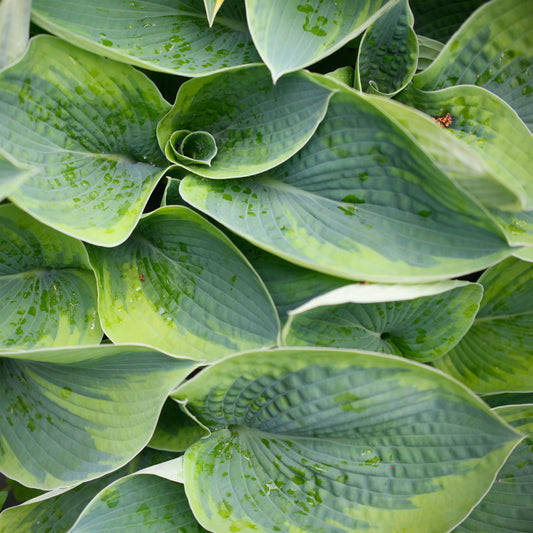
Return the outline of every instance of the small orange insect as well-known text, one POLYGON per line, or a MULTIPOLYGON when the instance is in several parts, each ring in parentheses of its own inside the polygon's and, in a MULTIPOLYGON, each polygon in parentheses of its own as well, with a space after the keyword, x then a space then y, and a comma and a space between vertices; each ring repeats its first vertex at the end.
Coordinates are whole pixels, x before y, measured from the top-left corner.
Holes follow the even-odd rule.
POLYGON ((452 118, 449 112, 444 115, 445 116, 437 117, 433 117, 433 120, 443 127, 449 127, 452 123, 452 118))
POLYGON ((139 273, 141 274, 139 276, 141 281, 144 282, 145 282, 145 279, 143 273, 139 273))

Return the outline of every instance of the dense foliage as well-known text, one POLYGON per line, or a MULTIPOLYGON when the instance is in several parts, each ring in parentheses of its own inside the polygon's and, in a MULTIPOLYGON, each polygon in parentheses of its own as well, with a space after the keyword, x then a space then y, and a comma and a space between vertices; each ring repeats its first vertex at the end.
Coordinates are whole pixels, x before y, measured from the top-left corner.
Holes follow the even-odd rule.
POLYGON ((0 16, 0 470, 18 490, 19 504, 0 513, 0 532, 304 532, 533 532, 533 386, 531 358, 533 354, 533 0, 450 1, 422 0, 2 0, 0 16))

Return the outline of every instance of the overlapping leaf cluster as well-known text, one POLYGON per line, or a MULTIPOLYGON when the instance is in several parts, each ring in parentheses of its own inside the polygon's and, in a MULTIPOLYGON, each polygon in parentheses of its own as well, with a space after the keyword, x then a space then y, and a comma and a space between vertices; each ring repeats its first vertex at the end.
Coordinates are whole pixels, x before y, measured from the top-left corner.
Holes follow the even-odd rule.
POLYGON ((533 134, 533 0, 448 2, 393 0, 336 1, 316 0, 92 0, 81 3, 66 0, 1 1, 0 14, 0 276, 0 471, 15 482, 44 492, 0 513, 0 532, 203 531, 395 532, 529 531, 533 520, 532 402, 533 308, 533 134), (161 95, 163 83, 178 92, 173 106, 161 95), (26 43, 30 13, 33 37, 26 43))

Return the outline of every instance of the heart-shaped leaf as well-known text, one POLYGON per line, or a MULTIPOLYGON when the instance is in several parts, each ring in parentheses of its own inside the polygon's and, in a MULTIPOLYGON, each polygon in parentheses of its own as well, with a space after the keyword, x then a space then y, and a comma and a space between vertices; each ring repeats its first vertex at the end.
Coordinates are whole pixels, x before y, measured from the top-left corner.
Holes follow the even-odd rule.
POLYGON ((415 77, 413 82, 419 89, 434 90, 457 85, 471 84, 484 87, 505 100, 518 114, 529 128, 533 132, 533 67, 533 2, 529 0, 516 0, 510 3, 506 0, 495 0, 488 2, 471 16, 448 42, 436 61, 427 69, 415 77))
POLYGON ((31 5, 31 0, 3 0, 0 5, 0 70, 18 61, 22 56, 28 43, 31 5))
POLYGON ((101 476, 121 466, 134 457, 150 439, 160 411, 169 392, 195 368, 196 364, 189 360, 177 360, 145 347, 100 345, 91 347, 53 349, 2 353, 0 360, 0 471, 26 485, 46 489, 69 486, 101 476))
POLYGON ((433 363, 439 369, 450 374, 478 393, 488 393, 514 391, 531 391, 533 387, 531 376, 531 358, 533 354, 533 264, 510 258, 487 270, 478 280, 485 288, 480 310, 471 329, 453 350, 433 363))
POLYGON ((418 109, 440 121, 448 120, 446 128, 481 156, 494 175, 500 175, 500 181, 507 184, 512 191, 516 191, 523 199, 523 208, 527 210, 533 208, 533 180, 530 167, 530 154, 533 149, 533 135, 510 107, 498 97, 483 88, 469 85, 453 87, 436 91, 423 91, 416 89, 412 84, 398 96, 401 101, 418 109))
POLYGON ((243 180, 208 180, 190 176, 181 181, 180 192, 184 200, 213 217, 229 229, 260 247, 293 263, 328 274, 349 279, 392 282, 418 282, 447 278, 483 268, 511 253, 496 227, 474 201, 457 188, 429 159, 413 140, 374 106, 368 99, 347 89, 333 95, 326 116, 309 142, 287 162, 265 173, 243 180))
POLYGON ((263 283, 247 261, 226 236, 199 215, 186 207, 168 205, 142 218, 132 236, 123 244, 114 248, 89 247, 90 258, 97 274, 99 297, 99 312, 104 331, 115 342, 136 342, 149 345, 173 355, 211 362, 230 353, 275 345, 279 332, 278 317, 270 297, 263 283))
POLYGON ((283 74, 303 68, 329 55, 361 33, 390 7, 395 4, 397 0, 363 0, 356 2, 344 0, 332 3, 319 0, 271 0, 267 2, 260 0, 246 0, 247 20, 254 43, 263 61, 271 71, 273 80, 277 81, 283 74))
POLYGON ((169 108, 152 82, 144 75, 131 67, 98 57, 51 36, 39 36, 31 40, 28 52, 20 62, 0 73, 0 151, 9 154, 22 164, 40 167, 41 171, 20 185, 9 198, 37 219, 69 235, 110 247, 123 241, 131 233, 152 191, 167 165, 158 147, 155 132, 156 124, 169 108))
POLYGON ((90 266, 85 248, 81 242, 58 232, 40 223, 12 204, 0 205, 0 342, 0 350, 41 348, 58 346, 95 344, 101 341, 102 331, 97 314, 97 302, 96 281, 90 266))
POLYGON ((498 473, 496 481, 482 501, 459 527, 455 529, 455 533, 507 533, 511 531, 527 531, 533 522, 533 404, 497 408, 493 411, 518 430, 529 435, 526 439, 518 445, 509 457, 503 467, 498 473))
POLYGON ((286 76, 274 86, 267 69, 263 66, 251 66, 188 81, 181 86, 172 110, 163 118, 158 127, 158 137, 161 149, 165 150, 170 160, 199 175, 214 178, 228 178, 248 176, 267 170, 285 161, 305 145, 325 115, 332 91, 303 71, 286 76), (189 132, 208 132, 215 141, 210 146, 209 166, 176 158, 175 135, 181 142, 183 129, 189 132))
POLYGON ((20 186, 26 180, 38 172, 38 168, 29 167, 21 168, 20 164, 14 164, 0 154, 0 202, 2 201, 20 186))
POLYGON ((36 533, 46 528, 47 532, 60 533, 71 531, 71 527, 83 510, 100 491, 116 480, 158 462, 167 461, 175 454, 145 448, 141 453, 123 467, 100 478, 78 485, 70 490, 58 489, 49 492, 15 507, 10 507, 0 514, 0 533, 36 533))
POLYGON ((367 29, 360 44, 357 60, 357 83, 356 88, 369 92, 376 92, 392 96, 403 89, 411 80, 416 71, 418 54, 418 42, 413 29, 414 19, 407 0, 401 0, 390 9, 367 29))
POLYGON ((197 76, 245 64, 260 61, 247 28, 245 10, 242 0, 226 0, 211 28, 206 17, 204 2, 200 0, 160 0, 152 1, 106 0, 86 0, 82 7, 78 4, 73 5, 69 0, 33 0, 32 13, 33 20, 43 28, 81 47, 107 57, 145 68, 185 76, 197 76))
POLYGON ((455 346, 469 329, 477 312, 482 295, 482 286, 453 280, 422 285, 348 285, 317 297, 290 312, 288 321, 283 331, 282 342, 288 346, 322 346, 332 348, 350 348, 395 354, 426 362, 438 358, 455 346))
POLYGON ((427 367, 398 357, 351 351, 300 348, 243 354, 227 358, 209 367, 173 393, 203 423, 213 432, 189 448, 184 457, 185 487, 193 513, 206 529, 221 532, 241 530, 323 532, 390 530, 392 523, 396 531, 446 532, 463 519, 489 488, 497 472, 521 437, 466 388, 427 367))

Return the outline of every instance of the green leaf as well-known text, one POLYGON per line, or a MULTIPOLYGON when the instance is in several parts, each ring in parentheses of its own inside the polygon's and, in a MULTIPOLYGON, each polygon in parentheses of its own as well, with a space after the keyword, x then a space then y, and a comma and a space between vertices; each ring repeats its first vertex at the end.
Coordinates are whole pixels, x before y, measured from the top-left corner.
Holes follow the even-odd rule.
POLYGON ((533 403, 533 391, 529 392, 523 393, 501 393, 482 395, 482 399, 491 407, 496 407, 529 403, 533 403))
POLYGON ((210 28, 212 26, 216 15, 219 10, 222 6, 224 0, 204 0, 204 3, 209 24, 210 28))
POLYGON ((509 258, 485 272, 479 280, 485 289, 480 309, 472 328, 456 347, 446 355, 433 363, 439 369, 450 374, 478 393, 513 392, 527 392, 532 390, 531 367, 531 359, 533 352, 533 264, 513 258, 509 258))
POLYGON ((89 248, 90 258, 97 275, 99 295, 99 311, 103 329, 114 343, 136 342, 152 346, 173 355, 211 362, 231 353, 275 345, 279 332, 279 322, 273 303, 263 283, 249 264, 227 237, 198 214, 185 207, 168 205, 142 218, 132 236, 123 244, 114 248, 89 248))
POLYGON ((288 311, 296 308, 313 298, 327 292, 351 283, 349 280, 324 274, 292 264, 249 244, 249 243, 233 235, 233 241, 245 255, 264 282, 275 304, 282 323, 287 320, 288 311))
POLYGON ((96 496, 83 511, 74 525, 69 531, 73 533, 87 533, 117 531, 123 531, 143 533, 161 533, 165 532, 198 533, 206 531, 199 525, 191 511, 183 485, 155 475, 145 474, 132 474, 109 485, 96 496))
POLYGON ((482 501, 469 516, 454 532, 459 533, 507 533, 511 531, 529 531, 533 522, 533 438, 533 404, 495 408, 494 412, 519 431, 526 433, 528 437, 517 446, 499 472, 496 481, 482 501))
POLYGON ((42 171, 25 181, 9 198, 37 219, 69 235, 94 243, 110 246, 120 243, 131 233, 152 191, 163 173, 166 164, 157 144, 155 129, 157 123, 169 107, 151 81, 144 75, 131 67, 94 56, 54 37, 39 36, 31 40, 28 52, 20 62, 0 73, 0 150, 25 165, 40 167, 42 171))
POLYGON ((201 438, 206 436, 208 432, 205 428, 197 423, 192 417, 185 413, 175 401, 169 398, 165 403, 161 412, 156 428, 148 445, 153 448, 161 450, 178 451, 184 451, 189 446, 201 438))
POLYGON ((28 486, 49 489, 70 486, 101 476, 123 465, 138 453, 150 439, 160 411, 168 394, 197 365, 189 360, 177 360, 150 349, 137 346, 101 346, 54 349, 3 353, 0 362, 1 383, 0 406, 0 471, 28 486))
POLYGON ((9 492, 6 490, 1 490, 0 493, 0 509, 1 509, 7 499, 9 492))
POLYGON ((70 489, 58 489, 48 492, 21 505, 7 509, 0 515, 0 533, 41 533, 45 531, 52 533, 67 533, 83 510, 99 492, 115 480, 158 462, 167 460, 171 454, 148 449, 144 449, 141 453, 123 467, 102 477, 76 486, 70 489))
POLYGON ((212 178, 228 178, 248 176, 267 170, 285 161, 305 145, 325 115, 332 90, 318 83, 309 73, 301 72, 288 75, 274 85, 265 66, 251 66, 188 81, 181 86, 172 110, 163 118, 158 127, 158 137, 160 145, 170 159, 196 174, 212 178), (173 134, 185 130, 192 132, 207 132, 213 137, 215 147, 210 146, 209 166, 175 159, 173 134))
POLYGON ((347 90, 333 95, 325 118, 310 141, 286 163, 250 179, 213 181, 190 176, 181 181, 180 192, 184 200, 217 220, 232 231, 260 247, 293 263, 331 275, 348 279, 392 282, 421 282, 456 276, 483 268, 509 255, 510 251, 495 226, 472 200, 453 185, 408 136, 364 97, 347 90))
POLYGON ((25 181, 38 172, 38 169, 31 167, 23 167, 19 164, 14 164, 0 154, 0 202, 2 201, 20 186, 25 181))
POLYGON ((193 513, 204 527, 220 533, 234 531, 293 531, 297 532, 386 531, 405 531, 446 532, 463 519, 489 488, 497 471, 521 438, 472 393, 453 380, 418 363, 391 356, 349 351, 302 348, 240 354, 212 365, 173 393, 213 434, 189 447, 184 457, 185 487, 193 513))
POLYGON ((361 33, 388 9, 395 4, 397 0, 367 0, 356 2, 344 0, 336 2, 324 2, 320 0, 308 0, 304 2, 297 0, 273 0, 266 2, 259 0, 246 0, 247 20, 254 43, 263 61, 269 68, 275 82, 283 75, 315 63, 338 49, 361 33))
POLYGON ((445 3, 440 0, 410 0, 409 2, 415 18, 415 31, 420 34, 426 35, 431 38, 445 43, 471 14, 477 8, 487 2, 487 0, 447 0, 445 3))
POLYGON ((438 358, 455 346, 469 329, 478 310, 482 294, 481 285, 457 281, 443 281, 431 284, 415 285, 349 285, 314 298, 300 307, 289 312, 289 318, 282 335, 283 344, 289 346, 322 346, 330 348, 349 348, 394 354, 425 362, 438 358))
POLYGON ((533 0, 515 0, 511 4, 506 0, 492 0, 476 11, 462 26, 444 48, 436 61, 427 69, 415 77, 413 82, 419 89, 432 90, 458 85, 470 84, 482 86, 506 101, 518 114, 529 128, 533 132, 533 81, 532 77, 533 65, 533 0))
POLYGON ((417 35, 417 37, 419 52, 417 66, 417 72, 424 70, 432 63, 439 54, 443 47, 443 44, 433 39, 421 35, 417 35))
POLYGON ((487 207, 518 210, 522 209, 526 203, 526 195, 521 185, 508 179, 509 171, 502 172, 500 167, 491 168, 475 145, 470 145, 453 135, 448 129, 438 125, 435 119, 413 108, 401 104, 394 100, 379 98, 371 98, 372 103, 384 112, 408 133, 440 169, 460 187, 465 189, 480 202, 487 207))
POLYGON ((219 13, 216 22, 209 28, 203 0, 157 0, 148 2, 144 0, 135 1, 123 0, 86 0, 81 7, 77 2, 74 6, 69 0, 33 0, 32 18, 39 26, 81 47, 101 55, 148 69, 190 77, 199 76, 260 60, 248 31, 244 6, 241 0, 226 0, 219 13))
POLYGON ((3 0, 0 4, 0 70, 5 68, 18 61, 23 55, 28 43, 29 36, 30 14, 32 0, 3 0))
POLYGON ((523 199, 523 209, 530 210, 533 206, 533 181, 530 165, 530 155, 533 150, 533 136, 516 114, 505 102, 484 88, 469 85, 452 87, 436 91, 423 91, 416 89, 412 84, 398 96, 401 101, 418 109, 435 118, 449 116, 451 123, 446 129, 460 139, 482 158, 493 174, 500 176, 500 181, 523 199))
POLYGON ((217 148, 216 141, 210 133, 201 131, 193 132, 186 130, 179 130, 172 134, 165 147, 165 152, 168 159, 176 163, 183 163, 184 165, 193 164, 210 166, 212 159, 217 155, 217 148))
POLYGON ((11 349, 27 349, 74 345, 98 344, 103 336, 97 313, 97 300, 96 281, 90 266, 85 248, 81 242, 58 232, 38 222, 12 204, 0 205, 0 310, 0 350, 11 349))
POLYGON ((375 92, 392 96, 404 88, 411 80, 416 71, 418 54, 418 42, 413 29, 414 19, 407 0, 400 0, 390 9, 367 29, 360 44, 357 60, 357 88, 371 93, 375 92))

